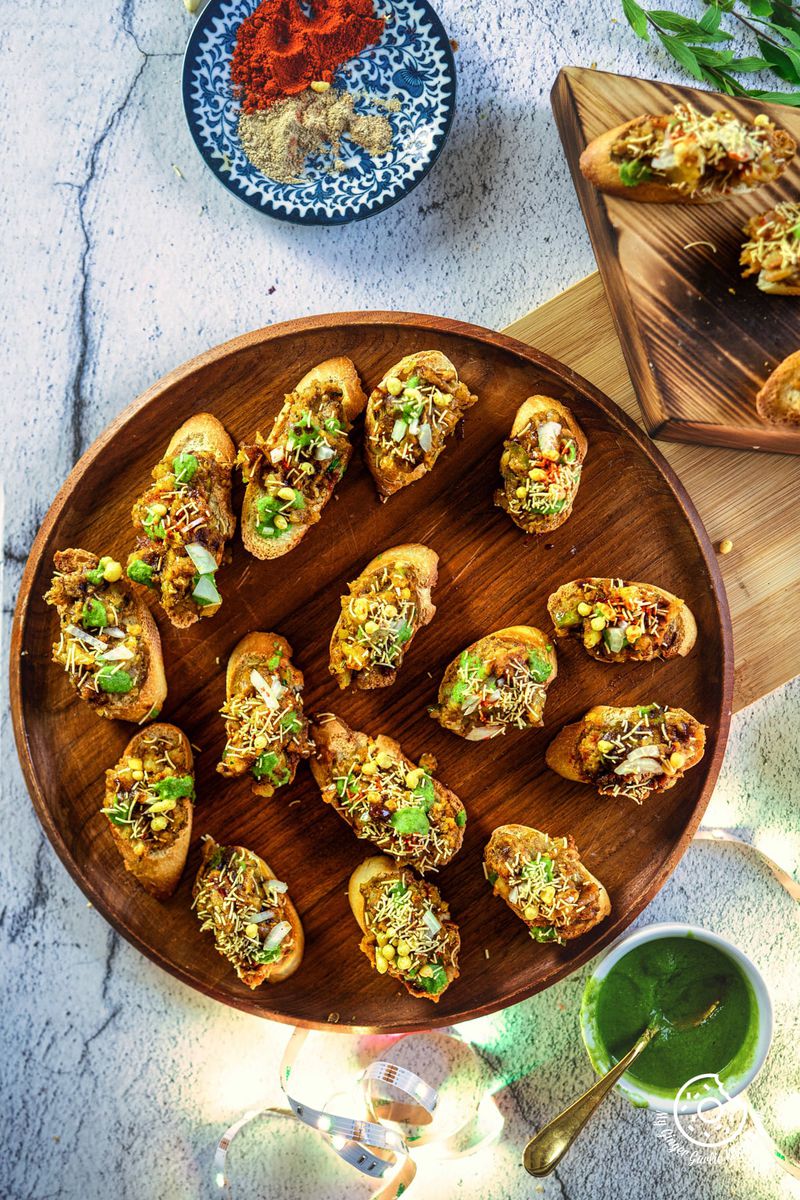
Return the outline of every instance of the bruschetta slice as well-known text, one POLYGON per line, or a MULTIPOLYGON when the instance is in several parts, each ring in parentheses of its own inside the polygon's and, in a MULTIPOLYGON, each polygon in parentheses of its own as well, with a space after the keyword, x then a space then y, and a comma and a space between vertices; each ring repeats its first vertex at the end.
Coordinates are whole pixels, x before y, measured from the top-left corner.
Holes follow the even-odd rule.
POLYGON ((55 574, 45 600, 57 609, 60 625, 59 639, 53 646, 52 659, 65 670, 76 693, 100 716, 142 723, 157 716, 166 698, 167 688, 159 632, 147 606, 137 597, 122 576, 121 564, 108 556, 99 557, 82 549, 70 548, 54 555, 55 574))
POLYGON ((607 578, 587 577, 564 584, 548 598, 548 610, 558 638, 574 637, 581 640, 587 653, 599 661, 608 663, 645 662, 688 655, 695 643, 698 630, 693 614, 681 599, 654 585, 607 578))
POLYGON ((311 369, 287 397, 266 438, 257 432, 253 441, 240 447, 238 459, 246 486, 242 512, 242 538, 246 549, 258 559, 270 559, 284 555, 296 547, 312 525, 318 522, 354 452, 350 438, 352 423, 364 409, 366 400, 356 368, 348 357, 329 359, 311 369))
POLYGON ((291 976, 300 966, 304 948, 304 932, 297 912, 289 897, 286 883, 277 879, 268 864, 252 851, 241 846, 220 846, 208 834, 204 839, 202 862, 193 888, 193 902, 202 930, 213 934, 217 951, 231 963, 241 981, 253 990, 264 982, 277 983, 291 976))
POLYGON ((800 350, 785 358, 771 374, 757 395, 756 401, 757 411, 762 420, 779 425, 800 426, 800 350))
POLYGON ((602 192, 642 202, 704 204, 722 200, 728 196, 749 192, 780 177, 796 151, 796 143, 788 132, 776 126, 765 112, 750 121, 741 119, 726 109, 704 114, 686 101, 676 104, 671 113, 641 115, 602 134, 588 145, 579 159, 582 174, 602 192))
POLYGON ((220 421, 210 413, 200 413, 188 419, 174 434, 161 461, 152 472, 153 482, 133 506, 132 517, 137 536, 136 548, 128 558, 127 575, 136 583, 153 588, 170 622, 178 628, 187 628, 202 617, 214 616, 223 602, 216 585, 216 574, 236 525, 231 506, 231 483, 236 449, 220 421))
POLYGON ((310 766, 323 798, 350 825, 357 838, 368 840, 403 864, 408 863, 422 873, 445 866, 461 848, 467 813, 458 797, 434 777, 428 765, 418 765, 405 755, 399 743, 383 735, 373 738, 365 733, 353 730, 334 714, 322 714, 312 728, 313 751, 310 766))
POLYGON ((292 648, 284 638, 274 633, 255 632, 245 636, 230 655, 226 675, 226 702, 220 710, 225 722, 227 740, 217 771, 228 778, 251 774, 253 793, 266 797, 273 795, 276 789, 293 781, 299 760, 309 756, 308 727, 303 710, 303 674, 292 662, 292 648))
POLYGON ((506 511, 518 527, 528 534, 541 534, 559 528, 570 516, 581 479, 582 466, 587 450, 586 438, 570 410, 561 402, 546 396, 536 395, 527 399, 517 411, 509 438, 505 441, 500 463, 503 486, 495 493, 495 504, 506 511))
POLYGON ((528 927, 530 935, 537 942, 554 942, 561 944, 581 936, 605 919, 612 910, 607 890, 583 865, 572 836, 554 837, 526 825, 510 824, 494 830, 484 852, 484 872, 494 891, 528 927))
POLYGON ((351 875, 348 890, 350 906, 363 934, 360 947, 379 974, 387 974, 400 981, 411 995, 438 1003, 445 990, 459 975, 458 961, 460 938, 458 927, 450 918, 449 907, 436 886, 418 878, 410 868, 401 866, 386 856, 376 856, 365 860, 351 875))
POLYGON ((438 555, 430 548, 420 544, 404 544, 382 552, 368 564, 355 581, 348 584, 348 594, 341 598, 341 614, 334 629, 330 645, 330 671, 342 689, 352 685, 362 690, 390 686, 393 682, 416 632, 431 621, 436 610, 431 601, 431 592, 438 578, 438 555))
POLYGON ((365 446, 366 460, 383 501, 402 488, 416 481, 432 469, 459 422, 478 399, 460 379, 453 363, 439 350, 412 353, 388 370, 369 397, 365 422, 365 446))
POLYGON ((756 283, 759 289, 769 294, 800 295, 800 201, 791 201, 778 204, 773 208, 750 218, 743 230, 748 240, 743 243, 740 259, 743 277, 757 276, 756 283))
POLYGON ((157 899, 164 900, 174 893, 184 868, 191 838, 193 806, 195 796, 193 755, 188 739, 175 725, 155 722, 135 735, 129 742, 116 766, 106 772, 105 804, 101 811, 107 818, 112 836, 126 868, 145 889, 157 899))
POLYGON ((547 689, 557 675, 556 655, 552 640, 538 629, 527 626, 501 628, 469 646, 448 665, 440 684, 437 704, 429 709, 429 714, 445 728, 468 740, 482 740, 503 734, 509 729, 523 730, 542 725, 547 689))
POLYGON ((548 747, 546 754, 547 765, 565 778, 592 785, 601 795, 626 797, 640 804, 653 792, 662 792, 674 786, 689 769, 701 761, 705 746, 705 727, 684 710, 655 704, 627 707, 595 706, 579 721, 564 727, 548 747))

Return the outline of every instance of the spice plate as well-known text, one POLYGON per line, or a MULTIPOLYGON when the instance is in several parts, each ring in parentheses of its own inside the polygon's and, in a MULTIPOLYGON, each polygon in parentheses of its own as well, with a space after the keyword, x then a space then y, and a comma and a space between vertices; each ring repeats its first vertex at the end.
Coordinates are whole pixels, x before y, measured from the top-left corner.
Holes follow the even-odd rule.
POLYGON ((565 977, 620 934, 670 876, 699 823, 721 764, 731 707, 732 657, 729 614, 715 558, 699 519, 676 477, 642 432, 606 396, 563 365, 509 337, 457 322, 411 314, 363 313, 314 317, 265 328, 210 351, 161 379, 118 418, 75 466, 43 522, 24 574, 11 639, 11 696, 17 746, 34 806, 53 845, 87 896, 120 933, 158 964, 204 993, 247 1011, 296 1024, 397 1031, 451 1024, 511 1004, 565 977), (479 401, 431 473, 380 505, 370 476, 357 453, 322 520, 289 556, 259 563, 244 551, 237 532, 231 563, 220 568, 223 612, 182 631, 159 619, 170 691, 161 718, 179 724, 197 749, 197 804, 189 860, 177 893, 160 905, 123 870, 102 813, 105 768, 115 763, 133 728, 97 717, 77 700, 63 673, 49 661, 55 620, 44 602, 55 549, 78 545, 123 559, 135 541, 129 511, 172 432, 204 401, 238 442, 269 426, 287 392, 311 365, 338 353, 351 356, 369 390, 390 364, 423 345, 448 354, 479 401), (461 975, 435 1006, 369 969, 346 897, 348 875, 371 851, 322 800, 307 768, 269 802, 251 795, 248 779, 224 780, 214 771, 224 742, 225 663, 242 635, 258 628, 285 635, 306 680, 306 712, 334 711, 354 728, 395 737, 415 762, 426 750, 438 759, 437 775, 464 801, 468 815, 463 849, 434 877, 462 931, 461 975), (466 742, 441 728, 427 713, 445 667, 463 647, 489 631, 521 622, 547 628, 546 599, 559 583, 587 574, 653 581, 684 597, 699 621, 698 645, 685 660, 611 667, 596 662, 571 643, 558 650, 558 676, 548 693, 544 727, 479 743, 466 742), (544 751, 557 731, 596 702, 621 705, 654 701, 684 706, 708 727, 706 758, 673 789, 641 805, 604 798, 547 770, 544 751), (256 851, 288 883, 306 932, 305 960, 291 979, 250 992, 217 953, 190 908, 203 834, 256 851), (340 692, 328 672, 328 644, 344 589, 378 550, 411 540, 431 546, 440 556, 435 618, 416 637, 394 686, 373 692, 340 692), (532 943, 523 924, 492 894, 481 867, 483 848, 496 825, 517 822, 575 838, 585 865, 609 888, 613 912, 599 927, 564 947, 532 943), (561 529, 528 540, 492 502, 502 444, 520 401, 537 392, 568 402, 590 440, 575 511, 561 529))
POLYGON ((399 110, 387 112, 394 139, 388 153, 374 160, 353 141, 343 142, 345 170, 334 174, 328 170, 322 154, 310 157, 303 178, 297 182, 277 182, 263 175, 245 156, 237 132, 240 104, 233 94, 230 67, 238 26, 257 6, 258 0, 210 0, 197 20, 186 49, 182 83, 184 108, 190 131, 203 160, 224 187, 253 208, 278 219, 299 224, 338 225, 372 216, 395 204, 420 183, 436 161, 448 136, 455 110, 456 79, 453 53, 442 23, 426 0, 377 0, 376 15, 386 18, 384 31, 380 41, 344 64, 335 74, 333 86, 356 95, 356 111, 371 111, 362 98, 365 94, 382 102, 399 101, 399 110))

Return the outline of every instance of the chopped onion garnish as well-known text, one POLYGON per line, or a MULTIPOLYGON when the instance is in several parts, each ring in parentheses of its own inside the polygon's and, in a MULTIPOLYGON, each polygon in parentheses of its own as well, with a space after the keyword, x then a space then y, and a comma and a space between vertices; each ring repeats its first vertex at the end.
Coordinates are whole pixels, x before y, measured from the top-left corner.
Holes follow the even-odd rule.
POLYGON ((269 683, 258 670, 252 669, 250 673, 250 681, 270 711, 275 711, 279 705, 279 698, 286 689, 277 678, 273 678, 269 683))
POLYGON ((426 422, 421 427, 419 431, 419 444, 421 449, 426 453, 430 451, 432 446, 432 432, 430 424, 426 422))
POLYGON ((658 760, 649 758, 640 758, 632 762, 627 760, 621 763, 614 769, 614 773, 621 776, 634 775, 644 775, 665 774, 664 769, 662 764, 658 760))
POLYGON ((510 889, 509 893, 508 898, 511 903, 516 903, 519 894, 519 890, 517 886, 515 886, 510 889))
POLYGON ((203 546, 198 543, 189 543, 185 548, 187 553, 200 575, 209 574, 216 572, 218 565, 213 555, 203 546))
POLYGON ((78 627, 70 624, 66 626, 66 631, 76 639, 86 644, 95 650, 105 651, 107 647, 106 643, 78 627))
POLYGON ((119 645, 105 651, 102 656, 104 661, 117 661, 130 660, 135 657, 133 652, 124 645, 119 645))
POLYGON ((431 935, 434 936, 439 933, 442 927, 441 924, 431 909, 426 909, 423 914, 423 920, 431 935))
POLYGON ((117 639, 124 638, 127 636, 124 630, 116 626, 111 626, 106 628, 105 632, 109 636, 117 639))
POLYGON ((270 931, 265 940, 262 948, 267 951, 276 949, 288 935, 291 931, 291 924, 287 921, 280 921, 270 931))
POLYGON ((537 431, 537 436, 540 449, 543 453, 548 454, 553 453, 557 454, 558 450, 558 440, 562 427, 560 423, 553 421, 547 421, 538 426, 537 431))
POLYGON ((316 448, 314 456, 317 461, 328 461, 333 458, 335 453, 334 449, 325 443, 322 443, 316 448))
POLYGON ((250 923, 259 924, 271 918, 275 915, 274 910, 265 910, 248 918, 250 923))
POLYGON ((397 418, 394 423, 391 436, 393 441, 398 442, 402 441, 407 431, 407 422, 401 418, 397 418))
POLYGON ((270 462, 274 465, 281 461, 284 456, 284 450, 282 446, 279 446, 272 449, 269 454, 270 462))
POLYGON ((652 744, 642 745, 630 750, 626 757, 626 761, 633 761, 643 758, 658 758, 659 753, 657 744, 652 744))
POLYGON ((275 879, 269 878, 271 879, 264 880, 264 885, 267 889, 279 894, 287 892, 288 888, 288 883, 275 879))

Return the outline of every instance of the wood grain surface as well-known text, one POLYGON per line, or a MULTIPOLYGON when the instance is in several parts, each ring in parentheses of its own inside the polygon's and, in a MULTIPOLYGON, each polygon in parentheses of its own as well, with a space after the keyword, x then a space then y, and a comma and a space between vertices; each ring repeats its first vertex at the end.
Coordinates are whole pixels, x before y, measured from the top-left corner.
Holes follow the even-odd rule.
MULTIPOLYGON (((659 447, 690 495, 714 544, 729 538, 733 543, 732 553, 718 556, 733 621, 735 656, 734 710, 739 710, 800 674, 800 640, 785 616, 788 603, 795 606, 800 600, 800 523, 798 519, 799 464, 792 456, 663 442, 659 447)), ((594 273, 509 326, 504 332, 563 361, 616 401, 640 425, 642 417, 599 273, 594 273)))
POLYGON ((800 432, 766 424, 757 417, 754 395, 777 364, 800 346, 800 306, 796 297, 766 295, 740 273, 739 260, 743 224, 752 215, 800 195, 800 153, 776 184, 710 205, 644 204, 599 193, 581 174, 577 163, 584 147, 600 133, 640 114, 668 112, 681 99, 708 113, 723 107, 748 120, 763 110, 800 142, 800 112, 790 108, 581 68, 566 68, 560 72, 552 91, 552 106, 626 359, 640 401, 646 430, 665 439, 800 454, 800 432))
POLYGON ((293 1022, 400 1031, 460 1020, 519 1000, 569 973, 625 928, 669 876, 698 824, 720 766, 730 715, 732 671, 729 619, 715 558, 691 504, 657 451, 621 411, 570 370, 508 338, 437 318, 377 313, 312 318, 254 332, 207 353, 164 378, 121 415, 76 466, 47 514, 26 568, 14 623, 11 660, 12 708, 20 757, 37 812, 54 846, 86 894, 123 935, 167 970, 213 997, 255 1013, 293 1022), (105 768, 117 760, 131 727, 98 718, 76 700, 63 673, 48 660, 56 615, 43 604, 55 548, 77 545, 123 558, 134 541, 128 512, 177 425, 201 408, 215 412, 237 442, 268 426, 288 391, 310 366, 336 353, 352 356, 368 388, 406 352, 432 346, 449 354, 480 401, 432 473, 381 506, 358 453, 319 526, 286 558, 260 563, 246 555, 237 535, 232 564, 218 572, 224 603, 218 616, 181 631, 160 619, 170 691, 162 716, 185 730, 196 747, 198 801, 187 871, 174 898, 162 905, 145 894, 123 870, 100 809, 105 768), (397 983, 370 970, 344 893, 351 870, 371 852, 323 802, 305 765, 293 785, 266 802, 252 796, 247 779, 224 781, 214 771, 224 740, 221 706, 226 658, 244 633, 261 629, 285 634, 305 675, 307 711, 337 711, 354 727, 398 737, 408 755, 436 754, 439 777, 461 796, 469 814, 463 851, 436 878, 462 931, 461 977, 436 1005, 409 997, 397 983), (699 620, 699 645, 685 661, 607 668, 571 644, 560 651, 558 681, 549 689, 544 728, 471 745, 440 728, 427 714, 443 668, 464 645, 498 627, 522 622, 546 627, 546 597, 558 584, 584 573, 652 580, 685 597, 699 620), (642 806, 605 799, 546 770, 543 751, 554 732, 598 701, 621 704, 652 700, 682 705, 708 726, 707 757, 678 786, 642 806), (307 942, 303 966, 290 980, 251 993, 238 980, 189 910, 202 833, 255 849, 287 882, 304 924, 307 942), (393 688, 370 693, 339 693, 327 670, 327 645, 344 587, 378 550, 410 539, 431 545, 441 555, 436 617, 417 636, 393 688), (535 945, 507 907, 492 897, 481 870, 482 849, 495 826, 514 820, 575 837, 587 866, 609 889, 614 911, 602 927, 567 948, 535 945), (540 540, 526 539, 492 502, 502 442, 519 402, 533 392, 551 393, 572 406, 590 441, 574 515, 562 528, 540 540))

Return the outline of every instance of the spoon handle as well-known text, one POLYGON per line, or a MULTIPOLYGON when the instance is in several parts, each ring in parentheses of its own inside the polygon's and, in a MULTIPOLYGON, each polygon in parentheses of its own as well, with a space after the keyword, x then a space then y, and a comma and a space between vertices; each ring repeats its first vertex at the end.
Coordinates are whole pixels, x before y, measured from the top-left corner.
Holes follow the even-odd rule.
POLYGON ((567 1108, 530 1139, 525 1149, 523 1159, 525 1168, 532 1176, 543 1176, 549 1174, 555 1167, 569 1148, 599 1104, 631 1064, 645 1048, 657 1031, 657 1026, 649 1026, 624 1057, 567 1108))

